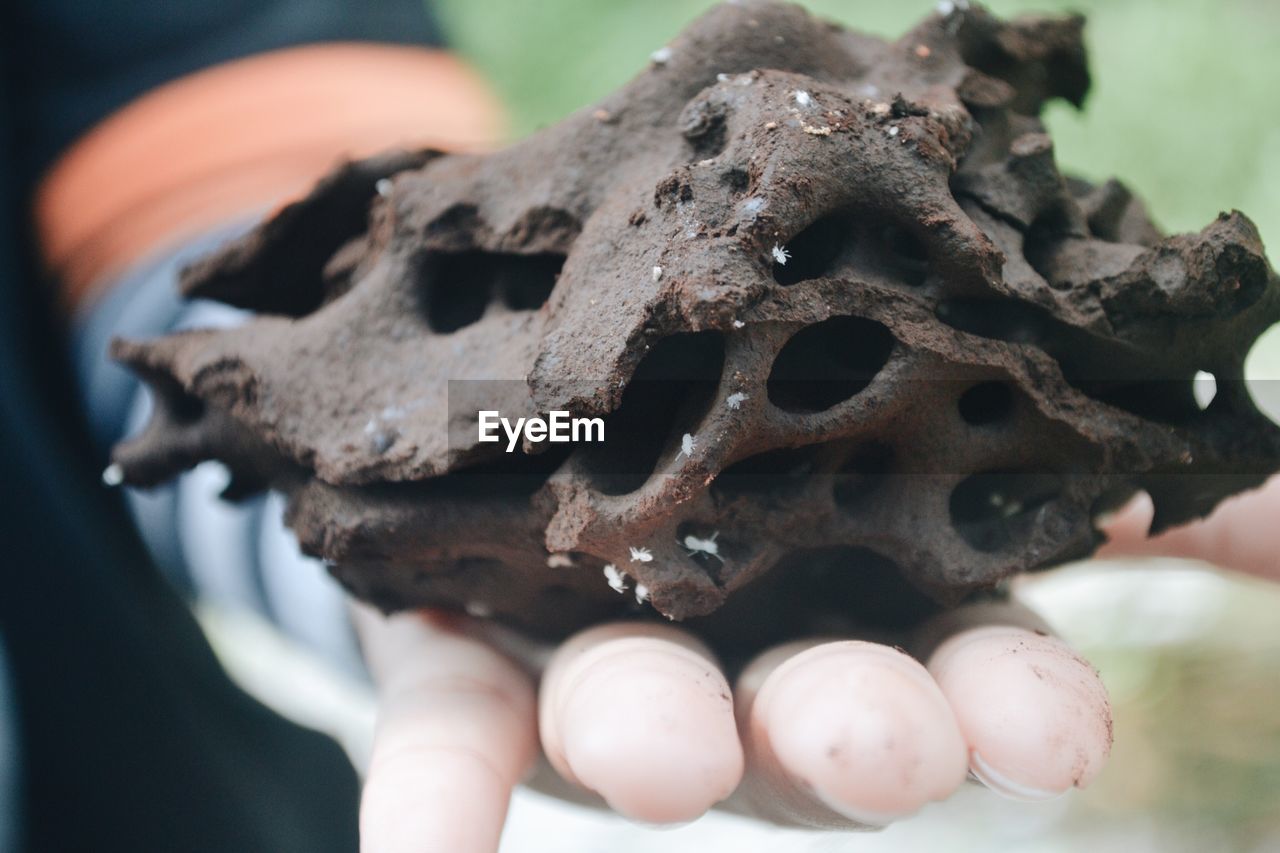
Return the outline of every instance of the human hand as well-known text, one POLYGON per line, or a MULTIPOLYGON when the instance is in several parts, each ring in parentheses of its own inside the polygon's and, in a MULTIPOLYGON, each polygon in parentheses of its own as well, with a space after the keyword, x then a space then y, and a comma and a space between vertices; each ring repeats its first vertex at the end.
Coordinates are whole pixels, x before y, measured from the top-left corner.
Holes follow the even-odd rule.
POLYGON ((1280 474, 1268 480, 1260 489, 1228 498, 1206 519, 1166 531, 1149 539, 1147 533, 1154 512, 1151 498, 1142 493, 1101 525, 1109 540, 1098 552, 1098 556, 1161 556, 1203 560, 1223 568, 1280 582, 1280 474))
MULTIPOLYGON (((834 827, 884 824, 952 793, 969 771, 997 791, 1013 798, 1044 798, 1092 781, 1105 762, 1110 747, 1110 708, 1093 668, 1039 626, 1033 615, 1010 604, 965 607, 936 620, 917 635, 912 650, 927 666, 888 646, 856 641, 796 643, 766 652, 739 674, 734 692, 706 649, 687 632, 664 625, 616 623, 583 631, 539 661, 528 656, 520 665, 498 650, 501 634, 472 620, 435 614, 406 614, 387 619, 363 611, 359 621, 384 704, 361 816, 365 853, 397 853, 404 850, 490 851, 496 849, 511 789, 540 763, 535 783, 554 788, 551 767, 569 791, 590 791, 627 817, 653 823, 688 821, 715 804, 782 823, 834 827)), ((1227 500, 1207 519, 1148 538, 1152 502, 1142 495, 1101 525, 1109 538, 1100 556, 1157 555, 1200 559, 1261 577, 1280 581, 1280 475, 1258 490, 1227 500)))
POLYGON ((1026 611, 1010 604, 963 607, 936 620, 915 636, 912 649, 927 665, 890 646, 855 640, 796 642, 767 652, 743 669, 733 690, 707 649, 685 630, 652 623, 613 623, 585 630, 546 654, 520 654, 507 631, 466 618, 433 613, 403 614, 386 619, 363 609, 357 619, 380 694, 381 714, 361 810, 362 849, 367 853, 438 850, 465 853, 496 850, 511 790, 519 781, 575 799, 593 797, 631 819, 652 823, 687 822, 715 804, 782 824, 839 828, 883 825, 952 794, 970 772, 1010 798, 1042 799, 1088 783, 1104 765, 1110 746, 1110 704, 1095 671, 1026 611))
MULTIPOLYGON (((654 823, 687 821, 715 804, 782 823, 834 827, 885 823, 950 794, 970 771, 997 791, 1016 798, 1046 797, 1089 782, 1104 765, 1110 746, 1110 708, 1093 668, 1039 626, 1033 615, 1010 604, 965 607, 936 620, 916 636, 912 650, 927 666, 885 645, 855 641, 796 643, 766 652, 739 675, 734 692, 706 649, 688 633, 665 625, 616 623, 584 631, 538 661, 527 656, 521 665, 497 650, 502 634, 473 620, 436 614, 408 614, 385 619, 364 611, 359 621, 384 704, 363 806, 362 831, 365 853, 396 853, 403 850, 489 851, 496 848, 511 789, 538 763, 537 785, 553 788, 557 772, 567 791, 591 791, 626 817, 654 823)), ((1280 475, 1256 491, 1227 500, 1208 519, 1147 538, 1153 507, 1144 494, 1100 525, 1110 538, 1100 556, 1158 555, 1201 559, 1261 577, 1280 580, 1280 475)))

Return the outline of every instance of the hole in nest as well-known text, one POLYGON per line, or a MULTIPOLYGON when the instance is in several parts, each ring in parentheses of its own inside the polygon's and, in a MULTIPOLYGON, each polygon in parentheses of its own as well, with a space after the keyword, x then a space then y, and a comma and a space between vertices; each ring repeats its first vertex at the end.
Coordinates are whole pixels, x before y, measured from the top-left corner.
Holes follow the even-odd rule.
POLYGON ((740 495, 778 493, 795 490, 803 486, 813 471, 814 446, 790 448, 774 450, 744 458, 725 469, 713 482, 711 488, 713 493, 723 493, 730 497, 740 495))
POLYGON ((1203 409, 1197 398, 1198 390, 1194 378, 1153 378, 1144 381, 1114 380, 1101 380, 1078 383, 1081 390, 1098 401, 1146 419, 1168 424, 1186 424, 1197 416, 1203 409))
POLYGON ((856 508, 884 482, 892 466, 894 455, 893 450, 889 445, 879 442, 873 442, 858 449, 838 471, 834 480, 833 495, 837 505, 847 509, 856 508))
POLYGON ((715 157, 724 151, 728 142, 728 120, 726 105, 701 102, 689 108, 681 118, 681 132, 691 146, 693 159, 698 161, 715 157))
POLYGON ((732 594, 721 608, 711 615, 690 620, 690 625, 714 646, 728 648, 742 656, 727 661, 732 670, 760 650, 798 636, 829 635, 864 635, 868 632, 900 632, 914 628, 941 608, 907 579, 895 561, 863 546, 839 546, 792 551, 773 565, 767 572, 732 594))
POLYGON ((1061 277, 1055 273, 1053 259, 1055 254, 1060 251, 1063 244, 1063 238, 1072 235, 1074 231, 1070 217, 1065 209, 1056 205, 1038 214, 1028 227, 1024 235, 1022 253, 1028 264, 1045 280, 1052 283, 1061 277))
POLYGON ((1000 551, 1030 533, 1037 510, 1057 497, 1062 489, 1062 480, 1056 474, 1003 472, 998 471, 974 474, 962 481, 953 491, 950 498, 950 517, 957 531, 975 550, 986 552, 1000 551))
POLYGON ((370 495, 398 501, 433 498, 457 499, 530 496, 537 492, 568 457, 574 448, 569 444, 551 444, 546 451, 532 455, 526 454, 521 450, 470 463, 445 475, 416 482, 393 482, 373 484, 361 488, 370 495))
POLYGON ((722 174, 721 179, 722 183, 734 193, 740 194, 746 192, 750 183, 750 179, 748 174, 745 170, 738 168, 731 168, 722 174))
POLYGON ((1017 343, 1036 343, 1043 339, 1047 331, 1047 321, 1042 310, 1034 306, 1012 300, 971 298, 958 298, 940 301, 935 313, 940 321, 958 330, 983 337, 1017 343))
POLYGON ((831 274, 841 256, 853 248, 855 223, 848 214, 833 214, 820 219, 790 240, 785 248, 789 256, 785 264, 774 261, 772 269, 775 281, 782 286, 790 286, 806 280, 825 277, 831 274))
POLYGON ((693 432, 713 401, 724 363, 724 340, 720 332, 708 331, 675 334, 657 342, 639 365, 624 391, 619 408, 605 418, 605 441, 583 447, 583 463, 597 489, 609 495, 625 494, 640 488, 652 473, 662 452, 672 438, 693 432))
POLYGON ((1145 358, 1136 361, 1123 348, 1096 353, 1088 336, 1057 321, 1043 308, 1011 299, 958 298, 940 301, 935 314, 945 324, 961 331, 992 339, 1038 346, 1058 362, 1067 381, 1081 392, 1098 401, 1146 419, 1176 425, 1190 423, 1202 409, 1197 403, 1193 375, 1173 375, 1171 369, 1145 358))
POLYGON ((1038 115, 1043 97, 1046 86, 1050 94, 1060 97, 1077 106, 1081 104, 1090 82, 1084 63, 1067 59, 1063 53, 1054 56, 1051 73, 1047 73, 1042 63, 1019 58, 1009 51, 997 30, 962 35, 957 41, 964 64, 987 75, 1011 83, 1016 94, 1012 107, 1014 112, 1029 115, 1038 115))
POLYGON ((901 279, 910 286, 919 286, 923 284, 927 276, 929 268, 929 257, 926 245, 914 234, 901 226, 891 225, 885 228, 882 233, 883 246, 890 265, 901 279))
POLYGON ((887 362, 895 343, 892 333, 880 323, 860 317, 839 316, 800 330, 786 344, 775 359, 767 384, 767 394, 773 404, 784 410, 794 412, 811 412, 822 411, 854 396, 866 388, 887 362))
POLYGON ((1216 377, 1212 373, 1202 370, 1196 372, 1193 378, 1193 397, 1199 409, 1203 411, 1209 408, 1217 394, 1218 390, 1216 377))
POLYGON ((999 381, 988 381, 973 386, 964 392, 958 400, 959 413, 966 423, 977 426, 993 424, 1005 420, 1012 414, 1014 402, 1013 392, 1008 383, 999 381))
POLYGON ((550 296, 565 259, 562 254, 548 253, 525 255, 479 251, 431 253, 422 263, 420 279, 423 283, 423 309, 430 328, 437 333, 451 333, 479 321, 495 300, 514 312, 540 309, 550 296))
POLYGON ((805 601, 813 610, 810 633, 824 633, 825 628, 846 629, 853 625, 882 629, 907 628, 917 624, 923 614, 935 611, 937 606, 906 579, 895 561, 867 548, 859 547, 838 547, 801 552, 785 559, 772 572, 793 582, 787 585, 795 590, 786 594, 789 601, 805 601))
POLYGON ((542 606, 553 606, 566 604, 578 597, 578 593, 566 584, 555 583, 542 588, 538 593, 542 606))
POLYGON ((183 425, 193 424, 203 417, 205 410, 204 402, 193 395, 175 389, 171 392, 157 395, 167 414, 176 424, 183 425))

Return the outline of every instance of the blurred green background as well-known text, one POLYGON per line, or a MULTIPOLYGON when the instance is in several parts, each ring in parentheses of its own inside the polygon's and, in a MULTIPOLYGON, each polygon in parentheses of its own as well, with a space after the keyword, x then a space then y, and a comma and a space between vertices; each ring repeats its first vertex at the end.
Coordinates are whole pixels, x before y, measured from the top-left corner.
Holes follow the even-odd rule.
MULTIPOLYGON (((1187 596, 1184 571, 1105 572, 1089 566, 1029 593, 1098 664, 1118 705, 1114 764, 1094 789, 1047 816, 1044 806, 973 814, 967 825, 951 814, 938 830, 947 842, 918 841, 919 828, 892 829, 880 839, 898 838, 899 849, 1280 851, 1280 594, 1274 586, 1202 575, 1208 585, 1187 596), (1029 830, 1011 838, 1009 826, 1029 830)), ((987 5, 1000 14, 1079 11, 1086 14, 1094 87, 1083 112, 1055 104, 1046 116, 1064 168, 1094 180, 1117 175, 1147 200, 1154 218, 1168 231, 1199 229, 1221 210, 1241 209, 1256 222, 1274 260, 1280 257, 1280 1, 1264 0, 994 0, 987 5)), ((709 5, 705 0, 537 0, 441 0, 436 4, 454 44, 489 78, 509 105, 514 137, 523 135, 601 97, 645 66, 648 56, 709 5)), ((934 7, 918 0, 812 0, 805 5, 814 12, 871 33, 895 38, 934 7)), ((1250 361, 1252 377, 1280 380, 1280 329, 1272 329, 1250 361)), ((834 839, 823 850, 866 848, 834 839)), ((1259 401, 1280 417, 1280 400, 1259 401)))

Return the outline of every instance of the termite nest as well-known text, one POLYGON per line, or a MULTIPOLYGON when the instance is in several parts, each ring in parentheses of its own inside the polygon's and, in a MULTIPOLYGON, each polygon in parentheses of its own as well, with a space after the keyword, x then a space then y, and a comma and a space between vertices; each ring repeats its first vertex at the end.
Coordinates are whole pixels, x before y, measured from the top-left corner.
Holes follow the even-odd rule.
POLYGON ((1093 184, 1061 174, 1039 112, 1054 97, 1080 106, 1089 84, 1079 17, 1000 20, 974 4, 946 4, 895 43, 853 32, 780 4, 743 2, 716 7, 657 53, 634 80, 602 101, 506 149, 486 154, 394 153, 341 166, 304 198, 184 274, 184 293, 256 312, 244 326, 114 344, 114 353, 151 387, 156 407, 146 431, 115 449, 113 471, 135 486, 152 486, 203 460, 218 459, 231 471, 230 499, 272 488, 287 494, 289 526, 353 593, 387 610, 429 606, 471 611, 549 638, 604 619, 636 614, 683 621, 729 654, 808 632, 899 628, 1011 577, 1090 554, 1100 541, 1094 519, 1142 489, 1152 495, 1157 530, 1204 515, 1226 496, 1257 485, 1279 464, 1279 432, 1252 404, 1241 374, 1250 343, 1280 316, 1280 291, 1253 224, 1238 212, 1223 214, 1198 233, 1164 236, 1121 182, 1093 184), (514 419, 560 410, 606 420, 604 444, 528 445, 516 453, 476 441, 475 413, 484 408, 514 419), (1213 374, 1218 394, 1202 407, 1191 390, 1197 373, 1213 374))

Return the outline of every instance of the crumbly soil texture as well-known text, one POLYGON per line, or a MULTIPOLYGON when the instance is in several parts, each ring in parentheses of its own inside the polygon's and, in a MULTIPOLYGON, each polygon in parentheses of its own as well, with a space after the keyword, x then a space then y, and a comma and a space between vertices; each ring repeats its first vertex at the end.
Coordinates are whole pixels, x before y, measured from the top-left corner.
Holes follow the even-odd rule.
POLYGON ((798 6, 745 1, 716 7, 661 49, 631 82, 602 101, 506 149, 475 156, 403 151, 340 166, 306 197, 184 274, 184 293, 254 311, 244 326, 115 343, 113 353, 149 384, 156 404, 148 427, 113 454, 128 484, 153 486, 204 460, 219 459, 232 473, 228 499, 272 488, 288 495, 287 520, 302 544, 356 595, 388 610, 430 606, 472 612, 550 639, 606 618, 645 615, 683 621, 729 655, 801 634, 899 628, 1021 573, 1088 555, 1101 541, 1093 519, 1143 489, 1154 498, 1156 530, 1204 515, 1226 496, 1257 485, 1280 464, 1280 434, 1249 398, 1242 365, 1253 340, 1280 317, 1280 288, 1250 220, 1225 212, 1198 233, 1164 236, 1121 182, 1090 184, 1061 174, 1039 112, 1054 97, 1080 105, 1089 86, 1079 18, 998 19, 977 5, 950 2, 894 43, 813 18, 798 6), (526 444, 516 453, 476 440, 479 409, 514 418, 557 411, 605 419, 604 444, 526 444), (1192 393, 1199 371, 1217 380, 1211 403, 1192 393))

